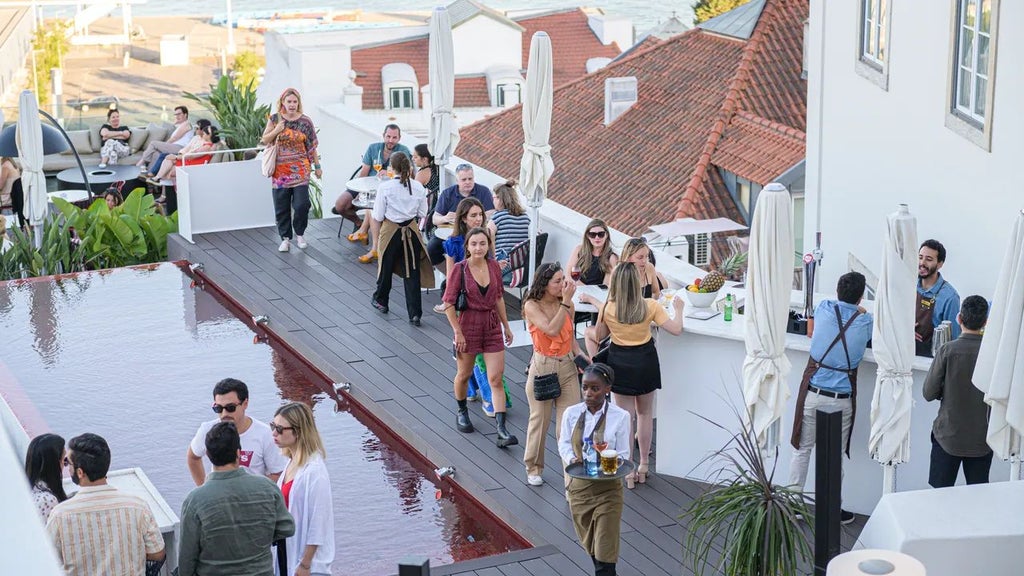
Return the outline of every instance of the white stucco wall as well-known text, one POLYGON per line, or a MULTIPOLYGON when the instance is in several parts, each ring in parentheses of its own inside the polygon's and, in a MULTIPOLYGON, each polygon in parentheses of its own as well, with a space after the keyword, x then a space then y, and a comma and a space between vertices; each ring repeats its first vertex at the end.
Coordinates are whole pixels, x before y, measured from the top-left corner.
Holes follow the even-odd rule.
POLYGON ((812 0, 809 78, 806 238, 810 240, 820 229, 825 259, 819 277, 819 289, 826 292, 846 269, 850 252, 878 273, 886 216, 903 201, 917 217, 919 239, 937 238, 947 247, 948 255, 943 273, 963 296, 979 293, 991 299, 1015 214, 1024 206, 1024 198, 1016 179, 1024 149, 1024 116, 1018 112, 1024 99, 1024 69, 1015 59, 1024 49, 1024 2, 1001 0, 999 10, 991 151, 986 151, 945 127, 951 36, 952 1, 892 2, 888 92, 855 73, 859 2, 829 2, 812 0))
POLYGON ((317 122, 319 109, 323 106, 342 101, 344 89, 351 84, 349 73, 351 69, 351 51, 348 46, 334 42, 330 43, 318 43, 315 37, 321 37, 322 42, 327 42, 330 36, 313 34, 314 39, 304 38, 300 35, 284 35, 269 31, 265 36, 266 75, 257 92, 260 102, 272 104, 276 113, 276 102, 281 93, 288 87, 296 88, 302 96, 304 112, 317 122))
POLYGON ((452 33, 454 60, 454 71, 456 75, 465 74, 481 74, 489 67, 497 65, 509 65, 518 69, 522 67, 522 31, 486 16, 479 15, 453 28, 452 33))

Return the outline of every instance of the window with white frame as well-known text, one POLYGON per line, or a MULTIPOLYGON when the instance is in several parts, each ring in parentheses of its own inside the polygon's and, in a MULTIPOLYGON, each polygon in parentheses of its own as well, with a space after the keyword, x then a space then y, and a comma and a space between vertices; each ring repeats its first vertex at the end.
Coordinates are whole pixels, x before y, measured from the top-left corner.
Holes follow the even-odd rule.
POLYGON ((496 103, 498 107, 506 107, 515 105, 521 103, 521 85, 518 83, 505 83, 497 85, 496 103))
POLYGON ((413 88, 409 87, 389 88, 389 97, 390 109, 410 109, 414 108, 413 88))
POLYGON ((888 0, 862 0, 861 59, 879 69, 883 67, 887 58, 888 28, 888 0))
POLYGON ((994 48, 993 10, 996 0, 958 0, 955 61, 953 89, 953 108, 961 115, 983 127, 986 122, 991 82, 991 74, 990 65, 994 48))

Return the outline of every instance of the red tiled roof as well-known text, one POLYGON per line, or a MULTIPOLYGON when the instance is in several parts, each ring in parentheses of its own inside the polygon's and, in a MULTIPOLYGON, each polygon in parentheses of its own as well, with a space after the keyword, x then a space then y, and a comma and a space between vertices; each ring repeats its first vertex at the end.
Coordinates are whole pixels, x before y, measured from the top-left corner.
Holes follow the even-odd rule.
MULTIPOLYGON (((638 236, 651 225, 683 217, 705 218, 724 217, 744 221, 716 168, 719 158, 742 176, 763 184, 797 163, 804 154, 803 134, 805 120, 795 121, 797 110, 804 110, 790 101, 794 94, 804 98, 805 81, 800 80, 802 27, 808 11, 807 0, 769 0, 750 40, 745 42, 696 29, 634 51, 600 71, 555 89, 551 139, 555 171, 549 184, 549 198, 586 215, 605 219, 612 228, 638 236), (605 127, 603 95, 606 78, 637 76, 639 98, 636 105, 605 127), (790 74, 789 58, 795 63, 795 77, 790 74), (771 37, 777 33, 784 41, 771 37)), ((518 173, 522 139, 520 106, 463 128, 457 155, 497 173, 511 177, 518 173)))
POLYGON ((804 132, 773 122, 744 111, 738 111, 730 123, 716 149, 713 158, 714 165, 762 185, 767 184, 803 159, 805 154, 805 136, 804 132))
MULTIPOLYGON (((597 57, 613 58, 622 52, 616 44, 604 46, 588 25, 586 13, 579 8, 515 20, 523 29, 523 70, 527 67, 531 40, 534 32, 544 30, 551 38, 553 56, 553 73, 555 86, 585 76, 587 59, 597 57)), ((429 83, 428 60, 429 56, 428 37, 420 37, 364 47, 354 47, 351 52, 351 65, 357 76, 355 83, 363 88, 363 108, 368 109, 384 109, 381 69, 389 63, 407 63, 415 70, 420 87, 429 83)), ((490 107, 491 103, 485 76, 456 78, 455 107, 490 107)))
POLYGON ((523 70, 528 67, 530 45, 534 33, 545 30, 550 36, 552 48, 553 85, 558 86, 576 79, 586 74, 586 62, 591 58, 601 57, 614 58, 622 52, 622 47, 613 44, 605 46, 589 27, 587 14, 582 10, 578 8, 532 17, 517 19, 518 23, 526 29, 522 37, 523 70))

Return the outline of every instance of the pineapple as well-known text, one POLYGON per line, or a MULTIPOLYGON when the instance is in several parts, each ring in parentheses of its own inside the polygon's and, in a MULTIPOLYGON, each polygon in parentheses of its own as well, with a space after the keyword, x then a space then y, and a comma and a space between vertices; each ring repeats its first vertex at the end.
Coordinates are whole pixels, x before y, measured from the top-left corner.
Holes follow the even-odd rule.
POLYGON ((699 288, 700 292, 704 292, 708 293, 712 292, 716 292, 723 287, 725 280, 725 276, 717 271, 713 270, 706 275, 700 283, 699 288))

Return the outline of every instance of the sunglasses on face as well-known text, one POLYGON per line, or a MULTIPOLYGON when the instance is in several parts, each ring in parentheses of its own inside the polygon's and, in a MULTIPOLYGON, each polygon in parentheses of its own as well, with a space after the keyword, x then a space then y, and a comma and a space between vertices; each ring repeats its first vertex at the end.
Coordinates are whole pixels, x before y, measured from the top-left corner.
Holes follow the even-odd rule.
POLYGON ((603 229, 598 231, 589 231, 588 234, 589 238, 594 239, 604 238, 607 233, 603 229))
POLYGON ((270 427, 271 431, 275 433, 280 434, 287 430, 294 430, 294 427, 288 427, 280 426, 274 423, 269 423, 268 426, 270 427))
POLYGON ((68 456, 65 456, 62 461, 63 466, 66 467, 71 466, 73 467, 71 460, 68 456))
POLYGON ((231 404, 222 405, 216 404, 212 405, 212 409, 215 413, 220 414, 225 411, 229 413, 234 413, 240 404, 231 403, 231 404))

